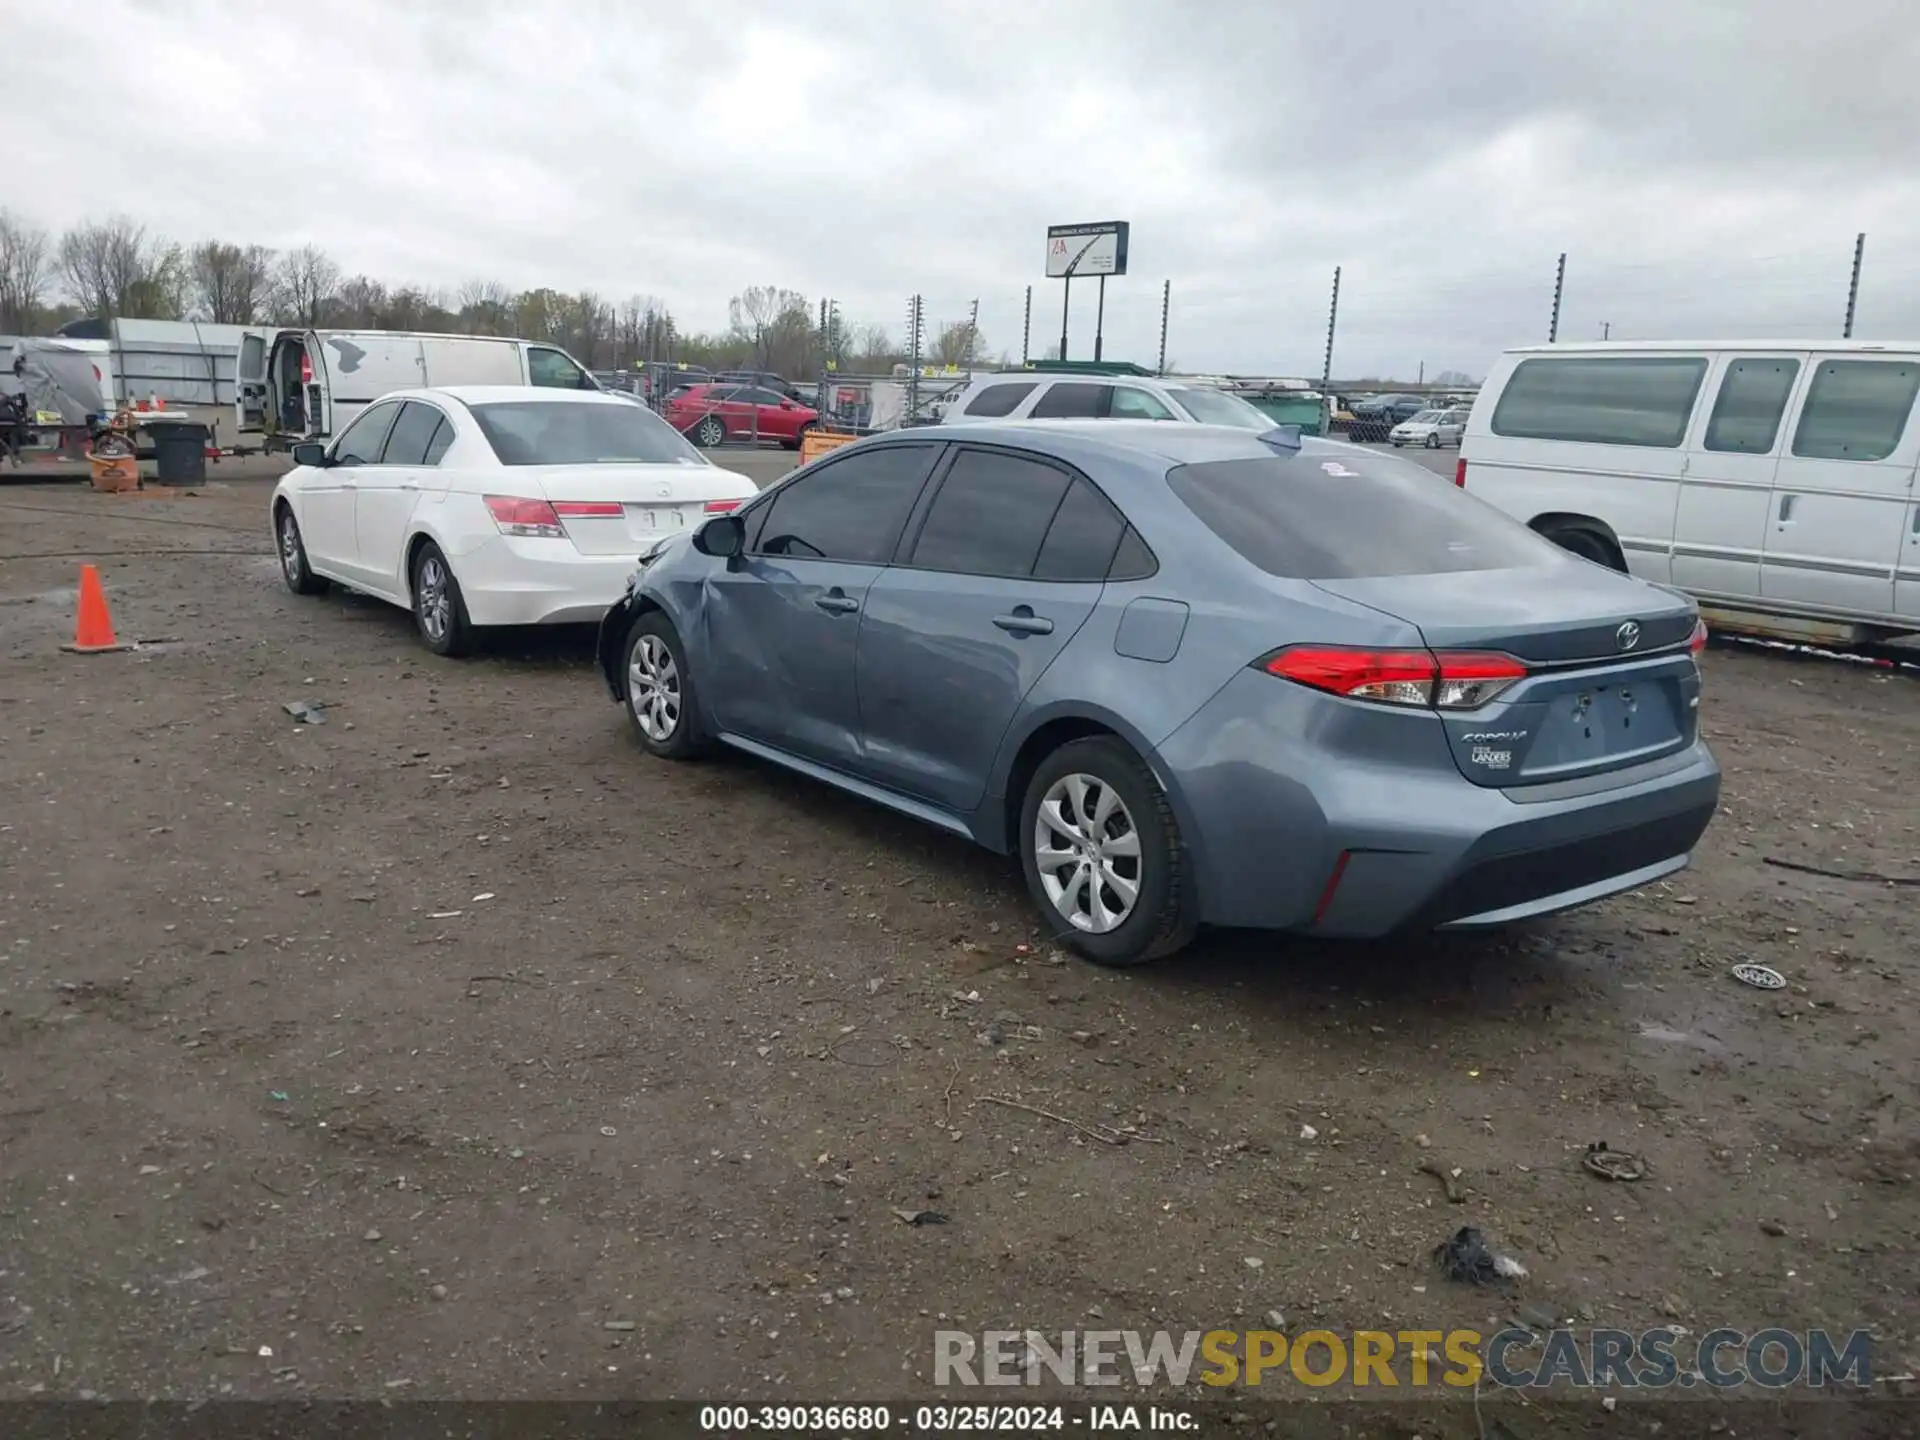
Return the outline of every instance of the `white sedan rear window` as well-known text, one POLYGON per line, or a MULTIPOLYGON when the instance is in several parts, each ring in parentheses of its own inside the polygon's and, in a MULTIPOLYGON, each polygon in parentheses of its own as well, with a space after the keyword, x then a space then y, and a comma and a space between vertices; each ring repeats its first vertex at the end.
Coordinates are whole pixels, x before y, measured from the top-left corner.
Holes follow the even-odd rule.
POLYGON ((552 401, 522 401, 479 404, 471 407, 479 427, 503 465, 511 466, 658 463, 707 464, 705 458, 672 426, 641 405, 621 403, 552 401))

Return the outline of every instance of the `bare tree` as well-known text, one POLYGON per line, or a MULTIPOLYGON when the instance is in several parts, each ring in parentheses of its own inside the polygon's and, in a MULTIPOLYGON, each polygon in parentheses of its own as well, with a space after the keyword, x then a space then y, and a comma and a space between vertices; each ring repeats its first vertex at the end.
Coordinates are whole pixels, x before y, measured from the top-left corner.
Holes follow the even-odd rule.
POLYGON ((384 328, 390 303, 386 285, 365 275, 357 275, 339 283, 334 290, 328 308, 330 321, 351 328, 384 328))
POLYGON ((189 278, 186 258, 179 246, 149 235, 144 227, 121 215, 100 222, 88 221, 63 234, 59 246, 59 265, 72 294, 86 312, 98 318, 179 318, 184 311, 189 278))
POLYGON ((895 344, 883 327, 871 324, 853 326, 848 335, 847 350, 866 372, 875 373, 891 365, 901 355, 895 344))
POLYGON ((49 233, 0 209, 0 332, 22 334, 33 332, 46 292, 53 278, 52 249, 49 233))
POLYGON ((302 326, 317 326, 326 315, 340 283, 340 273, 337 265, 318 247, 309 244, 289 252, 281 258, 276 273, 279 307, 284 318, 302 326))
POLYGON ((270 299, 274 260, 273 251, 259 245, 240 246, 210 239, 192 248, 189 264, 199 306, 213 323, 247 325, 255 322, 270 299))
POLYGON ((784 352, 792 347, 796 322, 802 337, 811 333, 811 319, 807 300, 797 292, 772 286, 749 286, 729 302, 730 331, 733 337, 749 346, 754 368, 772 369, 772 350, 777 346, 784 352))
POLYGON ((461 285, 454 295, 454 306, 460 325, 472 333, 489 335, 501 333, 508 325, 508 318, 514 311, 514 298, 505 286, 497 282, 474 280, 461 285))
POLYGON ((945 366, 949 365, 964 368, 971 368, 975 358, 985 347, 975 326, 964 320, 943 324, 936 335, 928 357, 929 363, 945 366))
POLYGON ((665 357, 667 329, 671 322, 664 301, 655 296, 633 295, 621 306, 616 333, 616 362, 623 367, 665 357))

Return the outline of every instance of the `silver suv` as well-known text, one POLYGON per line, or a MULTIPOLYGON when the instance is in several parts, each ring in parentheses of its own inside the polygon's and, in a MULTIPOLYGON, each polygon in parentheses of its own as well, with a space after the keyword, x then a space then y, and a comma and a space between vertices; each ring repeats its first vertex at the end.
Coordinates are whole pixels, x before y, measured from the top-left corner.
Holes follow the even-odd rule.
POLYGON ((1152 420, 1225 425, 1259 431, 1273 430, 1278 422, 1245 400, 1209 386, 1159 378, 1095 373, 1015 371, 979 376, 946 408, 942 423, 948 425, 1013 420, 1074 419, 1152 420))

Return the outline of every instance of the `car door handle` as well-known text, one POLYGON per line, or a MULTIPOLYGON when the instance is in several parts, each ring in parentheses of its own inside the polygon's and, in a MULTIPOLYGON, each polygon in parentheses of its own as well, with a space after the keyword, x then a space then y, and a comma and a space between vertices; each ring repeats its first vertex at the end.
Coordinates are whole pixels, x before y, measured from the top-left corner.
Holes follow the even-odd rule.
POLYGON ((405 491, 417 491, 420 487, 417 481, 409 480, 405 480, 398 483, 396 488, 405 491))
POLYGON ((1054 628, 1052 620, 1037 616, 1028 607, 1020 606, 1011 614, 995 616, 992 623, 1008 633, 1040 635, 1050 634, 1054 628))
POLYGON ((834 591, 816 598, 814 602, 817 607, 831 614, 851 613, 858 610, 858 601, 838 591, 834 591))
POLYGON ((1795 503, 1797 497, 1791 494, 1781 496, 1777 517, 1780 524, 1790 523, 1795 503))

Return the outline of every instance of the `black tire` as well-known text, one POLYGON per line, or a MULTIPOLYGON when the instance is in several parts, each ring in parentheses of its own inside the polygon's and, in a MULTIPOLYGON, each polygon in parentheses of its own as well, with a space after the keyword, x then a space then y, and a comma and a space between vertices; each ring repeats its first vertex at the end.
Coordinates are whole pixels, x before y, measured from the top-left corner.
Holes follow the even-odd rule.
POLYGON ((800 450, 808 433, 815 427, 811 423, 801 427, 792 440, 782 442, 783 448, 795 451, 800 450))
POLYGON ((705 448, 712 448, 724 443, 726 436, 726 429, 724 421, 716 415, 709 414, 696 423, 688 434, 695 444, 705 448))
POLYGON ((436 544, 428 541, 416 554, 411 573, 412 608, 418 633, 429 650, 440 656, 452 658, 470 654, 473 647, 473 630, 459 585, 444 554, 436 544))
POLYGON ((643 612, 630 629, 625 646, 622 685, 628 719, 639 742, 655 757, 672 760, 692 760, 710 753, 714 745, 701 717, 695 685, 680 637, 670 620, 660 611, 643 612), (635 685, 642 670, 652 674, 658 683, 650 691, 653 703, 649 706, 635 685))
MULTIPOLYGON (((1166 795, 1142 760, 1117 737, 1101 736, 1069 742, 1042 761, 1030 781, 1021 808, 1017 845, 1029 891, 1057 938, 1094 963, 1112 967, 1130 967, 1169 955, 1188 945, 1197 929, 1197 916, 1177 823, 1166 795), (1138 887, 1131 911, 1112 929, 1099 934, 1074 924, 1047 891, 1036 834, 1042 805, 1054 786, 1078 774, 1112 790, 1133 823, 1131 829, 1138 839, 1138 862, 1131 879, 1138 887)), ((1070 859, 1046 867, 1056 881, 1080 862, 1070 859)), ((1083 893, 1069 885, 1065 895, 1080 910, 1074 897, 1083 893)), ((1096 894, 1118 894, 1104 887, 1096 894)))
POLYGON ((322 596, 329 588, 329 581, 315 574, 310 567, 297 521, 290 505, 283 502, 275 509, 276 547, 280 556, 283 577, 289 589, 298 596, 322 596))
POLYGON ((1427 437, 1425 443, 1426 448, 1436 450, 1441 449, 1441 443, 1438 432, 1432 432, 1427 437))
POLYGON ((1560 526, 1543 532, 1544 536, 1570 553, 1591 562, 1622 573, 1628 573, 1624 558, 1616 544, 1603 534, 1583 526, 1560 526))

